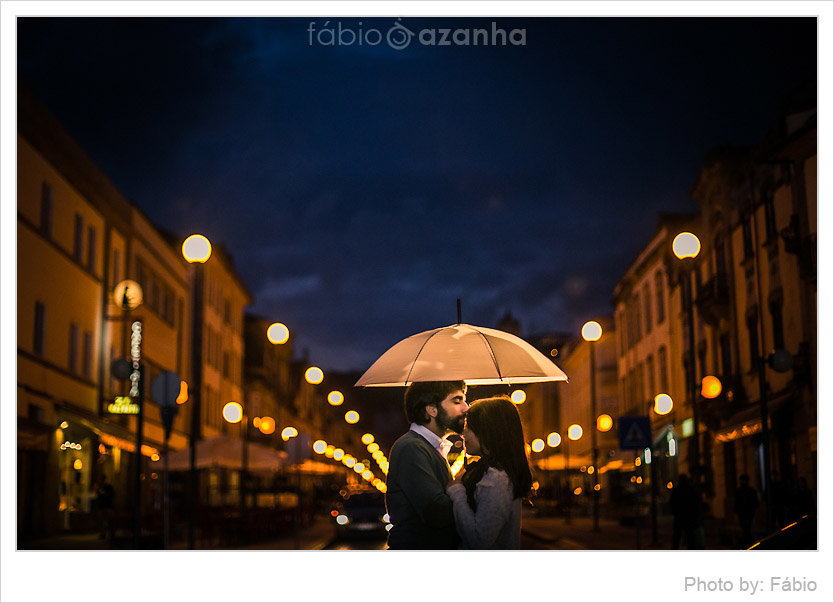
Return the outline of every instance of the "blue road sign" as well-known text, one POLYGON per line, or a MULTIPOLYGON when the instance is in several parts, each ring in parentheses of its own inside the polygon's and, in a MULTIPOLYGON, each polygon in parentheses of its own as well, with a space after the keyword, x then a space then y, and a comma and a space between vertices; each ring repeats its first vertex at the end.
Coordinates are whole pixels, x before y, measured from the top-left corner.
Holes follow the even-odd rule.
POLYGON ((624 416, 619 418, 618 425, 619 445, 621 450, 640 450, 651 447, 651 426, 649 416, 624 416))

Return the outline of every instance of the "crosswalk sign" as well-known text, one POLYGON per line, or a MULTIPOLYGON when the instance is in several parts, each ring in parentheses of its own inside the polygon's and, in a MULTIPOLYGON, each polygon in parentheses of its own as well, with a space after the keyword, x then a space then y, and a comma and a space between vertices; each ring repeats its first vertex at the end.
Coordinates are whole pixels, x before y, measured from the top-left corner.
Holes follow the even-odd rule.
POLYGON ((651 446, 651 426, 649 416, 624 416, 619 418, 618 425, 619 445, 621 450, 641 450, 651 446))

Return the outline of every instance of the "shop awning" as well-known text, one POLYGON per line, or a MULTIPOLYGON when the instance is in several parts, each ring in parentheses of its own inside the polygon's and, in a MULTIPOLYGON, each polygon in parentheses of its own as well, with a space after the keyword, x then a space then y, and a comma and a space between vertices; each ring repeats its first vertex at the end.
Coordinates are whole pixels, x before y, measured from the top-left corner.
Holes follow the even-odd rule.
MULTIPOLYGON (((223 436, 219 436, 214 438, 198 441, 195 453, 195 467, 200 468, 217 468, 221 467, 238 470, 242 470, 243 449, 242 440, 223 436)), ((247 451, 247 470, 254 471, 278 470, 286 465, 286 453, 275 450, 249 441, 247 451)), ((175 471, 190 470, 190 447, 181 450, 171 451, 168 458, 169 469, 175 471)))
MULTIPOLYGON (((757 402, 737 412, 728 419, 727 425, 715 433, 715 440, 721 442, 728 442, 760 432, 762 428, 761 415, 761 405, 757 402)), ((767 401, 769 426, 772 426, 772 416, 778 410, 793 399, 793 393, 786 393, 767 401)))

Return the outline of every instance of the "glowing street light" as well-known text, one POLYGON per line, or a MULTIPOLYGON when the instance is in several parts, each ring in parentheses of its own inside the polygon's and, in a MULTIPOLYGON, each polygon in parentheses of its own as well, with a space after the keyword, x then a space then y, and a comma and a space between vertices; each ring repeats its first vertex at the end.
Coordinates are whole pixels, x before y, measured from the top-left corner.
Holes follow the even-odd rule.
POLYGON ((707 399, 713 399, 720 395, 722 390, 722 386, 721 381, 716 377, 711 375, 703 377, 701 384, 701 396, 707 399))
POLYGON ((344 401, 344 395, 340 391, 334 390, 329 393, 327 397, 329 404, 333 406, 337 406, 341 405, 344 401))
POLYGON ((194 234, 186 238, 182 246, 182 256, 190 263, 204 263, 210 258, 212 250, 210 242, 205 236, 198 234, 194 234))
POLYGON ((354 424, 358 422, 360 418, 359 414, 356 410, 351 410, 346 412, 344 417, 346 422, 350 424, 354 424))
POLYGON ((286 343, 289 339, 290 335, 289 329, 284 324, 276 322, 270 325, 267 329, 267 338, 272 344, 279 345, 286 343))
POLYGON ((667 394, 663 393, 655 396, 654 401, 654 412, 659 415, 665 415, 670 413, 674 406, 672 398, 667 394))
POLYGON ((602 327, 597 321, 588 321, 582 326, 581 334, 584 340, 590 342, 598 341, 602 335, 602 327))
POLYGON ((361 438, 362 443, 366 445, 371 444, 375 440, 374 436, 370 433, 365 433, 361 438))
POLYGON ((241 405, 236 402, 229 402, 224 406, 222 411, 223 417, 226 421, 233 424, 238 423, 243 419, 243 410, 241 405))
POLYGON ((305 380, 309 383, 315 385, 319 384, 323 381, 324 377, 324 373, 320 368, 316 367, 309 367, 305 372, 305 380))
POLYGON ((561 435, 556 432, 551 432, 547 437, 546 441, 548 446, 553 447, 558 447, 561 443, 561 435))
POLYGON ((695 258, 699 254, 701 247, 698 237, 692 233, 688 232, 681 232, 674 239, 672 245, 673 252, 678 259, 695 258))
POLYGON ((545 442, 541 439, 536 437, 531 443, 531 447, 532 451, 538 453, 545 449, 545 442))
POLYGON ((298 432, 297 429, 291 426, 288 426, 283 429, 281 433, 282 440, 287 441, 292 438, 298 436, 298 432))
POLYGON ((608 432, 613 426, 613 420, 611 416, 607 414, 602 414, 597 417, 597 429, 602 432, 608 432))
POLYGON ((526 392, 522 390, 514 390, 511 395, 511 400, 514 404, 519 405, 523 404, 526 400, 526 392))
POLYGON ((581 426, 577 424, 572 424, 568 429, 568 438, 573 441, 577 441, 581 438, 583 434, 583 430, 581 426))

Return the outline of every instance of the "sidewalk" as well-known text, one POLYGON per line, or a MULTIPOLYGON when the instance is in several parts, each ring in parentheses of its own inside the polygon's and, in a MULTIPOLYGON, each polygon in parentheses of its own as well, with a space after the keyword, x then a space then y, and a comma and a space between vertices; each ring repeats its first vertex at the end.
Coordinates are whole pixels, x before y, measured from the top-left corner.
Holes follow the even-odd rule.
MULTIPOLYGON (((291 531, 279 538, 262 542, 257 542, 244 546, 225 547, 221 548, 198 546, 200 550, 320 550, 326 547, 334 536, 333 524, 330 517, 323 516, 314 519, 310 525, 296 531, 291 531)), ((19 551, 72 550, 135 550, 133 535, 121 532, 111 541, 99 538, 98 532, 65 534, 31 541, 20 547, 19 551)), ((162 550, 162 534, 142 533, 141 550, 162 550)), ((170 541, 170 550, 184 551, 188 549, 188 541, 180 539, 170 541)))
MULTIPOLYGON (((599 531, 594 531, 592 517, 584 516, 572 517, 569 524, 565 517, 544 517, 524 516, 522 520, 522 530, 523 536, 547 549, 566 550, 670 550, 672 546, 672 517, 658 517, 656 541, 653 537, 651 523, 647 520, 640 524, 639 530, 634 526, 623 525, 610 519, 599 518, 599 531)), ((705 524, 705 550, 732 550, 732 547, 722 543, 716 524, 707 520, 705 524)))

